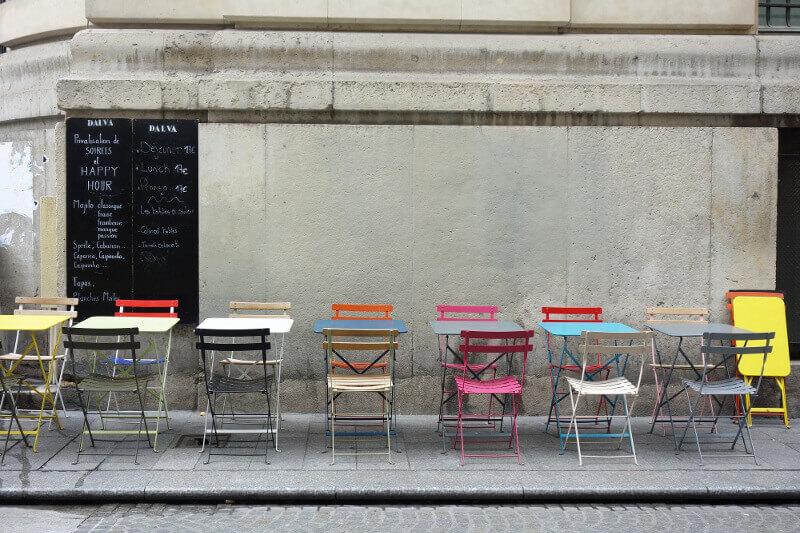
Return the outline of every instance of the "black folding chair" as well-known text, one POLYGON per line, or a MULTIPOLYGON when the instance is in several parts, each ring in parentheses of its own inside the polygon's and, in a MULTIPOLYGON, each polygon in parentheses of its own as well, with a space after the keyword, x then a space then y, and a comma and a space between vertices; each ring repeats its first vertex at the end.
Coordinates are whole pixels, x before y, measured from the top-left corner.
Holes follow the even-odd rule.
POLYGON ((4 462, 12 430, 12 419, 16 424, 19 432, 26 446, 30 447, 27 437, 17 415, 16 400, 10 389, 21 382, 21 378, 4 369, 0 368, 0 385, 2 388, 2 396, 10 398, 10 406, 9 411, 11 419, 8 422, 8 428, 6 432, 6 437, 2 457, 0 457, 0 464, 1 466, 4 462))
POLYGON ((135 464, 138 464, 138 452, 143 428, 150 448, 152 445, 145 415, 143 395, 146 391, 150 375, 141 375, 136 352, 140 347, 140 343, 134 339, 139 332, 138 328, 94 329, 75 327, 64 327, 63 331, 67 339, 64 343, 70 358, 78 399, 84 418, 84 423, 75 464, 79 461, 81 455, 132 455, 121 453, 89 453, 83 451, 85 436, 88 435, 93 449, 98 440, 95 435, 127 435, 136 434, 135 464), (107 429, 100 401, 111 393, 131 393, 137 396, 139 407, 139 423, 137 430, 107 429), (132 371, 123 376, 113 375, 114 365, 110 358, 117 357, 127 357, 129 353, 132 364, 132 371), (101 429, 92 429, 89 419, 89 405, 93 394, 98 407, 97 413, 101 418, 102 424, 101 429), (85 351, 86 357, 81 366, 77 364, 75 350, 85 351), (93 342, 85 339, 89 337, 94 337, 93 342))
POLYGON ((731 450, 735 449, 737 442, 741 437, 745 454, 717 454, 717 456, 734 457, 751 457, 758 464, 749 426, 747 422, 751 405, 744 401, 746 395, 757 396, 761 383, 768 355, 773 351, 770 342, 775 336, 774 332, 767 333, 744 333, 740 334, 704 333, 701 351, 703 358, 703 373, 701 378, 697 380, 684 379, 683 383, 690 411, 686 427, 677 446, 679 450, 691 426, 693 430, 701 464, 703 464, 703 457, 700 440, 732 438, 731 450), (715 410, 715 417, 710 433, 698 434, 695 416, 699 411, 698 407, 711 396, 716 402, 719 408, 715 410), (727 396, 737 398, 740 409, 733 409, 733 414, 724 416, 729 417, 739 425, 736 433, 725 433, 715 432, 727 396), (755 385, 750 384, 734 374, 735 368, 743 358, 757 358, 761 365, 761 372, 755 385), (690 391, 697 396, 692 403, 690 391), (722 379, 715 379, 715 375, 723 374, 722 379), (712 346, 712 342, 718 342, 722 345, 712 346), (722 397, 721 401, 716 397, 722 397))
MULTIPOLYGON (((204 438, 209 438, 212 434, 215 446, 208 445, 207 465, 210 461, 213 447, 221 448, 219 435, 248 434, 266 435, 264 458, 268 465, 269 438, 275 439, 272 422, 270 395, 273 378, 267 371, 267 352, 271 347, 268 337, 270 333, 270 328, 226 330, 204 329, 197 328, 194 333, 200 338, 195 347, 201 352, 205 383, 212 426, 204 431, 204 438), (252 417, 248 417, 246 428, 221 427, 223 423, 222 413, 216 411, 216 402, 218 397, 234 394, 254 394, 255 392, 266 396, 266 415, 262 412, 260 416, 264 416, 265 428, 252 425, 252 417), (262 363, 263 374, 253 378, 228 376, 221 364, 215 364, 215 352, 221 352, 220 357, 233 357, 233 353, 258 352, 262 363)), ((251 441, 239 442, 254 442, 256 450, 261 437, 251 441)), ((234 455, 261 455, 257 453, 249 454, 238 453, 234 455)), ((237 423, 228 421, 228 426, 237 423)), ((224 455, 224 453, 214 453, 214 455, 224 455)))

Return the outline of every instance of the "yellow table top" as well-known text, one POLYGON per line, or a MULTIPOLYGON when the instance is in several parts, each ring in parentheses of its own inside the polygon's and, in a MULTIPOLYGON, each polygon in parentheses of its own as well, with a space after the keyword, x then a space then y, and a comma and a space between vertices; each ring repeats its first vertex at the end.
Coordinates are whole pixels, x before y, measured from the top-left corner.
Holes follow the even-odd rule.
POLYGON ((37 315, 0 315, 0 331, 43 331, 68 321, 71 317, 65 316, 37 315))

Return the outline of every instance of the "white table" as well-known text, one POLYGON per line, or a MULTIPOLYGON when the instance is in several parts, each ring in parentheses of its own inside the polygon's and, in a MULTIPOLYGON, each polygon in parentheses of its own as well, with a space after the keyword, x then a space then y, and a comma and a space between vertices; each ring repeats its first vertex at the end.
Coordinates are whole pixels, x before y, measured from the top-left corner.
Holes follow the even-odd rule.
MULTIPOLYGON (((276 405, 275 418, 276 422, 272 430, 275 440, 275 447, 278 451, 278 438, 281 421, 280 394, 280 386, 285 336, 290 331, 293 324, 293 319, 277 315, 270 316, 266 315, 262 318, 244 317, 213 317, 204 319, 196 329, 223 330, 230 331, 269 328, 270 336, 280 334, 280 339, 277 358, 266 363, 275 367, 276 387, 276 405)), ((229 368, 235 365, 243 365, 247 367, 240 377, 247 377, 250 368, 256 365, 257 361, 249 362, 229 358, 220 362, 226 364, 229 368)), ((208 416, 206 416, 204 435, 209 435, 211 431, 208 427, 208 416)), ((220 419, 225 419, 225 406, 224 403, 220 419)), ((213 372, 213 356, 212 358, 211 372, 213 372)), ((231 419, 236 418, 231 411, 231 419)), ((243 418, 248 415, 238 415, 243 418)), ((206 444, 204 439, 203 449, 206 444)), ((237 430, 228 430, 232 432, 237 430)))

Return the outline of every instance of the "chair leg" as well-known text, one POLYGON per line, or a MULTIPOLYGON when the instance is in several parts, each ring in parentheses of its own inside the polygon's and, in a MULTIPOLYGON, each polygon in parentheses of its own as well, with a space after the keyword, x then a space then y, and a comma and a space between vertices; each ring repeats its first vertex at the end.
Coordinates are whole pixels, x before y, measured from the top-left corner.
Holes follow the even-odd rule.
MULTIPOLYGON (((265 441, 265 457, 264 455, 265 464, 269 465, 270 463, 268 459, 269 441, 271 435, 274 443, 275 437, 272 432, 273 426, 272 427, 271 405, 270 407, 271 401, 269 390, 268 388, 266 392, 267 404, 267 431, 265 441)), ((258 445, 256 442, 256 448, 258 445)))
POLYGON ((781 398, 782 418, 785 426, 788 430, 791 427, 789 423, 787 402, 786 399, 786 387, 785 378, 781 377, 776 378, 776 382, 780 390, 781 394, 781 398))
MULTIPOLYGON (((625 409, 626 413, 625 425, 627 426, 629 440, 632 456, 633 454, 634 462, 638 467, 638 461, 636 453, 631 424, 631 414, 633 407, 634 402, 633 401, 629 407, 627 400, 627 396, 623 396, 623 405, 625 409)), ((621 446, 621 440, 620 442, 620 448, 621 446)), ((624 428, 623 431, 624 434, 624 428)))
POLYGON ((516 451, 519 465, 522 466, 525 464, 521 461, 521 456, 519 442, 518 431, 518 427, 517 423, 519 407, 521 398, 521 394, 515 394, 511 396, 513 403, 513 416, 512 427, 514 440, 516 447, 516 451))
POLYGON ((576 406, 573 395, 572 389, 570 389, 570 401, 572 408, 572 415, 571 415, 566 436, 562 440, 561 431, 559 429, 559 438, 560 442, 561 450, 559 454, 563 455, 565 452, 569 437, 571 433, 573 425, 574 424, 577 430, 576 415, 576 406))
MULTIPOLYGON (((217 430, 216 419, 216 407, 217 393, 210 393, 214 397, 209 399, 209 411, 211 416, 212 432, 217 446, 219 446, 219 438, 217 430)), ((210 462, 211 451, 212 445, 209 438, 208 450, 205 464, 209 464, 210 462)))
POLYGON ((462 459, 461 460, 461 466, 465 466, 465 449, 463 427, 463 395, 459 390, 457 400, 458 398, 458 411, 457 426, 456 433, 460 436, 461 450, 462 459))
MULTIPOLYGON (((332 397, 329 404, 330 414, 329 421, 330 425, 331 441, 331 452, 332 452, 330 465, 334 465, 335 461, 335 413, 333 399, 332 397)), ((331 396, 335 395, 335 391, 331 391, 331 396)))
MULTIPOLYGON (((391 454, 391 419, 390 414, 393 408, 393 405, 388 405, 385 412, 386 418, 387 438, 387 442, 389 461, 390 464, 394 464, 391 454)), ((393 398, 393 388, 391 392, 392 393, 391 397, 393 398)), ((397 433, 395 430, 395 438, 397 433)))
POLYGON ((693 405, 688 390, 687 386, 684 390, 686 394, 689 408, 689 419, 680 442, 679 449, 682 444, 688 430, 689 424, 692 426, 700 459, 700 464, 702 467, 703 463, 702 452, 696 425, 694 418, 694 414, 700 402, 705 397, 699 393, 693 405))
MULTIPOLYGON (((582 457, 582 451, 580 442, 579 429, 579 424, 577 424, 577 412, 579 403, 582 396, 581 393, 578 393, 572 406, 573 408, 573 414, 572 418, 575 422, 575 430, 576 444, 579 456, 579 466, 583 466, 582 457)), ((572 401, 573 394, 572 390, 570 390, 570 397, 572 401)))

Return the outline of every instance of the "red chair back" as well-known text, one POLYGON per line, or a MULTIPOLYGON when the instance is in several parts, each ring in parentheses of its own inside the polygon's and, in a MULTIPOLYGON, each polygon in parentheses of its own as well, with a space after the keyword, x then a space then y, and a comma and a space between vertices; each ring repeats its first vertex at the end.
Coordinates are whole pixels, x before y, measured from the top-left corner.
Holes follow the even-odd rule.
POLYGON ((601 307, 561 307, 547 306, 542 308, 542 313, 546 314, 542 322, 602 322, 601 314, 603 312, 601 307), (554 318, 550 315, 559 315, 565 317, 563 318, 554 318), (566 318, 570 316, 579 318, 566 318))
POLYGON ((179 318, 176 309, 179 304, 178 300, 139 300, 131 299, 127 300, 119 299, 114 303, 119 309, 114 316, 121 317, 143 317, 166 318, 179 318), (126 308, 131 309, 148 309, 148 311, 134 311, 126 310, 126 308), (158 311, 150 311, 150 309, 162 309, 158 311), (168 311, 163 310, 168 309, 168 311))
POLYGON ((735 290, 726 292, 725 296, 728 301, 726 308, 730 311, 731 321, 731 325, 735 325, 732 305, 734 297, 742 296, 765 297, 774 297, 784 299, 784 294, 782 291, 766 289, 742 289, 740 290, 735 290))
POLYGON ((461 336, 463 341, 459 348, 463 355, 462 376, 467 379, 470 375, 467 371, 468 365, 475 364, 488 364, 494 362, 505 354, 522 354, 523 358, 520 374, 518 378, 519 384, 524 384, 525 368, 528 355, 533 349, 531 341, 534 335, 534 330, 503 332, 462 331, 461 336), (491 357, 490 361, 475 361, 474 357, 480 357, 480 355, 491 357), (474 340, 478 340, 482 344, 476 344, 474 340), (494 339, 497 343, 491 344, 494 339))
POLYGON ((349 304, 332 304, 331 308, 334 314, 330 319, 337 320, 391 320, 391 313, 393 310, 393 305, 371 305, 349 304), (342 312, 347 313, 357 312, 362 313, 379 313, 376 315, 343 315, 342 312))
POLYGON ((497 306, 471 306, 449 305, 437 305, 437 311, 441 315, 435 320, 440 321, 498 321, 495 315, 499 310, 497 306), (446 316, 445 313, 468 314, 489 315, 487 318, 486 316, 474 318, 459 316, 446 316))

